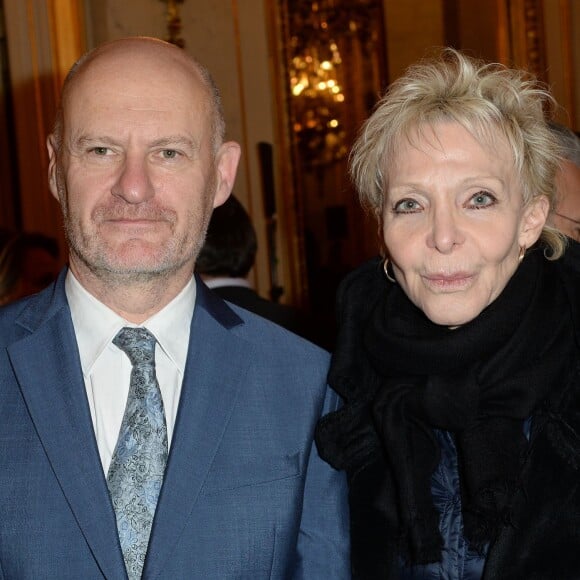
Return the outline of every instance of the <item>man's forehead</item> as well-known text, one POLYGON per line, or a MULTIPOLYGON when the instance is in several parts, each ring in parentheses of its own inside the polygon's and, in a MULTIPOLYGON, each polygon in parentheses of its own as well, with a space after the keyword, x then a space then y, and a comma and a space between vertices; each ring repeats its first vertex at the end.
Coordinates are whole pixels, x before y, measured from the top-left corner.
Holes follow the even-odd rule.
POLYGON ((70 98, 87 87, 94 92, 99 85, 123 86, 142 93, 145 85, 149 94, 154 91, 167 92, 167 89, 175 88, 192 91, 192 98, 199 98, 201 93, 210 93, 195 61, 180 49, 166 43, 157 44, 153 42, 127 39, 109 44, 90 53, 86 58, 81 60, 63 88, 63 105, 70 98))
POLYGON ((174 112, 176 116, 182 113, 188 116, 199 117, 211 115, 211 98, 207 88, 186 70, 171 70, 148 65, 128 66, 108 66, 108 63, 97 63, 97 66, 82 71, 63 95, 62 105, 65 119, 81 117, 86 118, 92 112, 102 116, 108 113, 125 112, 129 115, 142 113, 151 115, 151 123, 158 116, 174 112))

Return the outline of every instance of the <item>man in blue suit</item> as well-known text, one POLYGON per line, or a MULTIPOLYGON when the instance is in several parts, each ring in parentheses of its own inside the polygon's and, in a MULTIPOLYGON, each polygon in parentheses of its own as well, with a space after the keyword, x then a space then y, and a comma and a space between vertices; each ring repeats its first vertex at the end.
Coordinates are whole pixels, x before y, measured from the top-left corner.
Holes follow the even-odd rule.
POLYGON ((346 493, 342 476, 320 460, 312 441, 317 419, 338 407, 337 397, 326 388, 327 354, 284 330, 213 295, 191 275, 212 210, 226 200, 232 188, 240 154, 239 144, 224 141, 224 124, 219 95, 207 71, 179 48, 155 39, 133 38, 111 42, 85 55, 66 77, 55 131, 48 139, 50 188, 62 207, 70 250, 69 266, 51 288, 0 310, 0 579, 204 579, 340 579, 349 577, 346 493))

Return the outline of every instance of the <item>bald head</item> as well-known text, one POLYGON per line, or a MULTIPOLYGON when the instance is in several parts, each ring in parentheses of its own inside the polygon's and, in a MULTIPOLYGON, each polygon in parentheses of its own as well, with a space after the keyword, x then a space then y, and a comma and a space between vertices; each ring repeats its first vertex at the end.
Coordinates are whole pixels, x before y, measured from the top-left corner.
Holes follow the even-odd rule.
POLYGON ((75 96, 76 89, 87 79, 91 80, 96 77, 103 83, 113 79, 147 78, 152 84, 171 83, 171 76, 181 76, 189 79, 191 83, 201 89, 202 102, 211 121, 212 141, 215 151, 223 141, 225 133, 225 125, 220 92, 207 68, 182 49, 159 39, 147 37, 129 37, 105 43, 86 53, 73 65, 65 79, 61 93, 61 101, 57 113, 53 132, 56 144, 59 148, 62 142, 65 111, 70 102, 75 96))

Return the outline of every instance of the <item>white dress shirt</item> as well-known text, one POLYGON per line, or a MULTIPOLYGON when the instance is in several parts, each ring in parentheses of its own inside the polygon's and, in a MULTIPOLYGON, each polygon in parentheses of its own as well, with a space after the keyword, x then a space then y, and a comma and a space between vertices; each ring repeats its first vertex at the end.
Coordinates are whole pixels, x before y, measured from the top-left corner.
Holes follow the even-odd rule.
POLYGON ((228 287, 235 286, 240 287, 253 288, 249 281, 245 278, 239 277, 221 277, 209 278, 205 279, 202 275, 204 282, 210 289, 224 287, 228 287))
MULTIPOLYGON (((87 395, 99 452, 103 468, 106 475, 116 445, 128 395, 132 365, 126 354, 111 342, 121 328, 126 326, 135 327, 95 298, 83 287, 69 269, 66 280, 65 289, 70 308, 78 346, 87 395)), ((164 405, 167 425, 168 443, 171 444, 188 350, 190 327, 196 296, 195 283, 193 277, 179 295, 160 311, 139 326, 147 328, 157 339, 155 358, 157 376, 164 405)))

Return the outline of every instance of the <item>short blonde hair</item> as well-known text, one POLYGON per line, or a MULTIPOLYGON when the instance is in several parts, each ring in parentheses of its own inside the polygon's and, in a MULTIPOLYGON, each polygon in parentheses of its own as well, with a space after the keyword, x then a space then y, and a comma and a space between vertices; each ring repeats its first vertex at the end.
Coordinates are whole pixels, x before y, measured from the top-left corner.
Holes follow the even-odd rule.
MULTIPOLYGON (((350 172, 362 205, 381 221, 385 192, 389 179, 389 163, 401 139, 409 137, 413 130, 428 125, 450 121, 460 124, 477 139, 490 144, 498 134, 505 139, 513 155, 514 165, 522 181, 524 205, 541 196, 546 196, 552 208, 555 202, 555 175, 561 159, 561 149, 546 120, 546 113, 555 108, 555 102, 549 91, 533 76, 522 70, 511 69, 497 63, 488 63, 469 57, 455 49, 445 48, 437 57, 414 64, 389 87, 362 128, 350 154, 350 172)), ((546 225, 541 236, 552 259, 560 258, 565 248, 565 237, 555 229, 546 225)))

